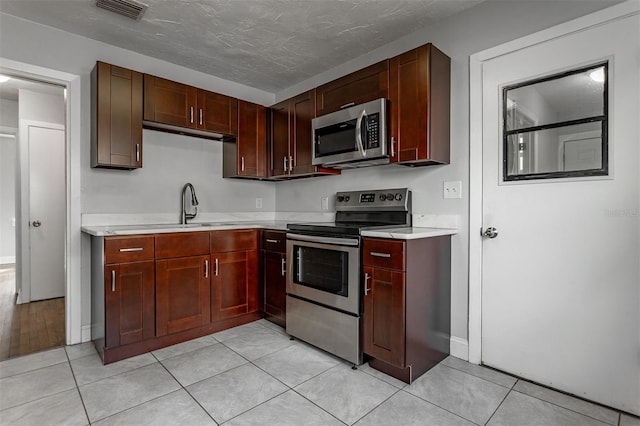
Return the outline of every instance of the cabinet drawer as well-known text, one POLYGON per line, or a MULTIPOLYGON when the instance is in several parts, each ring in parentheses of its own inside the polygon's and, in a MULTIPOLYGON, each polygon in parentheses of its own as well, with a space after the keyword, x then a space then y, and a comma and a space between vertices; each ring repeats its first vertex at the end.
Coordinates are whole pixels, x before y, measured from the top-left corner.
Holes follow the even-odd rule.
POLYGON ((211 252, 215 253, 250 250, 258 250, 258 231, 255 229, 249 229, 247 230, 215 231, 211 231, 211 252))
POLYGON ((186 233, 156 234, 155 241, 156 259, 174 258, 209 254, 209 232, 184 232, 186 233))
POLYGON ((268 230, 264 230, 262 234, 262 249, 264 250, 281 253, 285 253, 286 249, 286 232, 268 230))
POLYGON ((108 264, 134 262, 150 260, 154 260, 154 236, 115 237, 109 237, 105 238, 105 263, 108 264))
POLYGON ((364 238, 363 247, 363 265, 377 267, 399 270, 405 270, 405 242, 392 240, 364 238))

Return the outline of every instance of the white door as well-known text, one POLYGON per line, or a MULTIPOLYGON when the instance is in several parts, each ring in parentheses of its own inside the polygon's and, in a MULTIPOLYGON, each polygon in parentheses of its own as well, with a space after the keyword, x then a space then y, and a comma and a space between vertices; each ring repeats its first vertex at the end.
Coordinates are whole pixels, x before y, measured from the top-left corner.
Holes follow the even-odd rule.
POLYGON ((65 211, 66 201, 65 178, 65 131, 58 126, 28 125, 29 212, 30 282, 31 301, 61 297, 65 296, 65 211))
MULTIPOLYGON (((639 199, 639 92, 639 19, 638 14, 521 49, 484 62, 482 66, 483 208, 483 228, 496 227, 497 238, 484 238, 482 258, 482 363, 579 396, 634 413, 640 414, 640 354, 639 199), (603 178, 534 180, 515 183, 502 181, 502 87, 609 59, 609 176, 603 178)), ((558 145, 544 148, 541 137, 535 151, 541 156, 544 150, 558 152, 558 145)))

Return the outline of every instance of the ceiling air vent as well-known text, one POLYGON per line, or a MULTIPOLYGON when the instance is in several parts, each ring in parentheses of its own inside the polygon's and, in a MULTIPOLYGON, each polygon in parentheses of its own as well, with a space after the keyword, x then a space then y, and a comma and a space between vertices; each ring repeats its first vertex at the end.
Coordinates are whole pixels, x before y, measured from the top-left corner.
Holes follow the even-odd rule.
POLYGON ((148 6, 144 4, 131 0, 96 0, 96 6, 135 20, 140 20, 145 12, 148 6))

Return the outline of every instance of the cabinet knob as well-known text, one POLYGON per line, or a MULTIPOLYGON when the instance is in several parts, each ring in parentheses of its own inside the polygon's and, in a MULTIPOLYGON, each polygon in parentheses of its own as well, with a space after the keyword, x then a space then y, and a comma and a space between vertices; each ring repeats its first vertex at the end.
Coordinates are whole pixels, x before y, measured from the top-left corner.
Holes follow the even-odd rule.
POLYGON ((41 226, 41 222, 38 220, 34 220, 32 223, 33 227, 39 227, 41 226))

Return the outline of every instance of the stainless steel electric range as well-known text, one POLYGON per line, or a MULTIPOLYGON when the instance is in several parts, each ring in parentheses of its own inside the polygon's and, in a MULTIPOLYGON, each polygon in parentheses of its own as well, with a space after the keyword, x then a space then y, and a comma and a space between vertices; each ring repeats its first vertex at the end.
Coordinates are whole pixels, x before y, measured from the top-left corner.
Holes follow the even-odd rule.
POLYGON ((363 230, 405 227, 411 226, 411 191, 406 188, 396 189, 338 192, 335 199, 336 215, 334 223, 319 223, 289 224, 287 235, 287 270, 286 330, 288 334, 321 348, 356 365, 363 364, 361 329, 363 292, 361 258, 361 234, 363 230))

